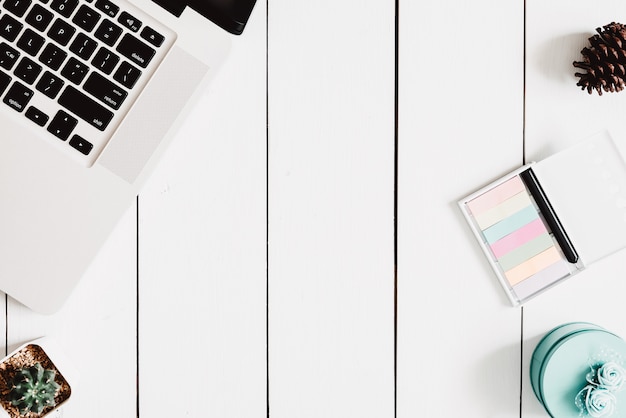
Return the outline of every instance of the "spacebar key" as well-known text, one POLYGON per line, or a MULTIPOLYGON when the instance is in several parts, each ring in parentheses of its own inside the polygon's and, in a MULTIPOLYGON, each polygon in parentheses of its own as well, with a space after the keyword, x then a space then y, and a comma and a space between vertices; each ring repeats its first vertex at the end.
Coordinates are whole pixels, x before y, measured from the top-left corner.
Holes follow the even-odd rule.
POLYGON ((58 100, 59 103, 77 116, 98 129, 104 131, 113 117, 113 113, 102 106, 95 101, 71 86, 68 86, 61 95, 58 100))

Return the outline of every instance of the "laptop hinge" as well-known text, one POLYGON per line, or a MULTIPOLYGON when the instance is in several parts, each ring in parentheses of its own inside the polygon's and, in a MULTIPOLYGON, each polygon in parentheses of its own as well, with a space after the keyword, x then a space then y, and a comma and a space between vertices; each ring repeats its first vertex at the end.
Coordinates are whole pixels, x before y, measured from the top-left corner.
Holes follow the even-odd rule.
POLYGON ((186 3, 179 0, 152 0, 152 1, 165 9, 177 17, 181 17, 180 16, 186 7, 186 3))
POLYGON ((179 18, 187 6, 192 9, 230 33, 238 35, 242 33, 257 0, 151 0, 179 18))

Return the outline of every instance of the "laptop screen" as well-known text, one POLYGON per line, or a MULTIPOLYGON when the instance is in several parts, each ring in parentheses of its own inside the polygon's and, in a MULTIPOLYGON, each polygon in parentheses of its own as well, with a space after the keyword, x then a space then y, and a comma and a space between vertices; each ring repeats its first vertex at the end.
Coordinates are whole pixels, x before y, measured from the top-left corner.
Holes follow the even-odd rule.
POLYGON ((242 33, 253 8, 257 0, 188 0, 184 1, 178 0, 152 0, 176 16, 180 16, 186 7, 188 6, 203 16, 229 32, 237 35, 242 33))

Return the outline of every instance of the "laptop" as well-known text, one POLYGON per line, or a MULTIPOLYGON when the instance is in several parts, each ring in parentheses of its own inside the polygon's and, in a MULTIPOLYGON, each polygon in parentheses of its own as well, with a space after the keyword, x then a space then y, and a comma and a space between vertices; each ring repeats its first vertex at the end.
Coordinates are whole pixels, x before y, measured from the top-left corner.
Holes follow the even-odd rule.
POLYGON ((0 290, 38 313, 53 313, 63 305, 120 218, 132 203, 187 112, 228 53, 231 33, 241 33, 251 7, 243 14, 232 8, 229 0, 191 0, 189 6, 182 0, 0 0, 0 290))

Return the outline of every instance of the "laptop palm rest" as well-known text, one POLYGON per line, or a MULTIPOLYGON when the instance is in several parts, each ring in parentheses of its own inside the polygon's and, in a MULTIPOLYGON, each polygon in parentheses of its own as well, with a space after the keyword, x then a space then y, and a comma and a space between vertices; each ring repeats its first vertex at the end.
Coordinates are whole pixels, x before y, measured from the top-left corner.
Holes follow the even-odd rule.
POLYGON ((138 180, 154 153, 162 152, 166 136, 179 115, 207 73, 208 67, 175 46, 138 100, 134 109, 94 166, 85 168, 52 149, 12 119, 0 114, 0 124, 3 128, 0 145, 3 151, 0 155, 0 289, 25 305, 41 313, 53 313, 61 307, 138 192, 138 180), (186 65, 189 70, 181 81, 180 65, 186 65))
POLYGON ((174 46, 138 99, 134 106, 97 162, 131 184, 135 182, 143 169, 184 108, 191 102, 190 98, 198 91, 198 87, 207 74, 209 67, 178 47, 174 46))
POLYGON ((133 201, 134 191, 130 185, 101 167, 84 168, 50 147, 13 120, 0 114, 2 130, 0 137, 0 251, 0 289, 24 304, 42 313, 50 313, 57 310, 85 271, 117 222, 133 201))

